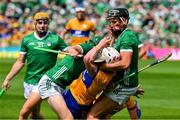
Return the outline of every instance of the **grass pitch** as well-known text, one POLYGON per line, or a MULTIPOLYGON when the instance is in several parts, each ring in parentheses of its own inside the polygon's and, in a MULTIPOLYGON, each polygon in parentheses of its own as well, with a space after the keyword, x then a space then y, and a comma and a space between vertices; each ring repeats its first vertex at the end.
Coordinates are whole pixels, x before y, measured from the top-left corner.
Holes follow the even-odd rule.
MULTIPOLYGON (((180 86, 180 61, 166 61, 166 62, 159 64, 148 69, 139 74, 141 86, 145 89, 145 92, 143 96, 142 95, 140 99, 138 99, 140 106, 142 110, 142 119, 180 119, 180 92, 179 94, 180 89, 179 84, 180 86)), ((19 112, 24 102, 23 91, 23 80, 25 72, 25 67, 11 82, 11 87, 8 92, 3 95, 0 99, 0 119, 17 119, 19 114, 19 112)), ((1 85, 6 75, 9 71, 10 70, 12 65, 15 60, 5 59, 1 59, 0 62, 0 83, 1 85)), ((56 119, 56 115, 55 114, 47 104, 48 103, 44 102, 42 104, 42 112, 45 118, 52 119, 56 119)), ((125 109, 120 112, 114 115, 113 118, 116 119, 129 119, 128 111, 125 109)), ((139 66, 140 68, 150 63, 151 63, 151 59, 146 61, 141 61, 139 62, 139 66)))

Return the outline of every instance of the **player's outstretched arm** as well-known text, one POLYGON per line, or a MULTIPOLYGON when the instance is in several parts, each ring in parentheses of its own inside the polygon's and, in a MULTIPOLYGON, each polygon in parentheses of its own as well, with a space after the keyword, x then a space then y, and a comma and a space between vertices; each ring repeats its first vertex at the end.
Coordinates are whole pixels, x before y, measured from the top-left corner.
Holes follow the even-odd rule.
POLYGON ((15 77, 15 74, 16 76, 23 67, 25 63, 25 55, 24 54, 20 54, 20 56, 19 57, 13 65, 10 71, 6 77, 3 83, 2 84, 2 89, 3 87, 6 91, 8 89, 10 85, 9 82, 10 81, 15 77))

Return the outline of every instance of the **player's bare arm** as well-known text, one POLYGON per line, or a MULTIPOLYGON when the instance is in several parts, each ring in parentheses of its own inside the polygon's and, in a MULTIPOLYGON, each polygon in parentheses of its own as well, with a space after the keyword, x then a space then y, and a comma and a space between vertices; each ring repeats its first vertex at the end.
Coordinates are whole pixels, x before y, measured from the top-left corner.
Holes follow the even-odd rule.
POLYGON ((17 59, 10 71, 6 77, 3 83, 2 84, 2 89, 3 87, 6 91, 8 89, 10 85, 9 82, 10 81, 15 77, 15 74, 16 76, 23 67, 25 63, 25 55, 24 54, 20 54, 19 58, 17 59))
POLYGON ((82 49, 79 45, 74 45, 76 46, 68 46, 66 50, 66 52, 70 53, 70 55, 76 58, 77 57, 79 56, 77 55, 82 55, 83 54, 83 50, 82 49))
POLYGON ((105 47, 109 46, 110 40, 110 38, 109 37, 105 37, 104 39, 99 42, 99 44, 89 51, 84 58, 84 62, 87 70, 89 71, 87 72, 91 75, 89 76, 93 76, 97 67, 96 63, 95 65, 94 62, 95 58, 98 53, 98 51, 99 53, 101 49, 105 47))
POLYGON ((111 71, 122 69, 127 69, 129 66, 131 62, 132 54, 134 53, 130 52, 121 52, 120 57, 121 59, 119 61, 112 63, 103 63, 105 64, 101 65, 101 69, 107 69, 111 71))
POLYGON ((61 35, 60 33, 61 38, 65 40, 65 34, 69 32, 71 30, 64 29, 61 33, 61 35))

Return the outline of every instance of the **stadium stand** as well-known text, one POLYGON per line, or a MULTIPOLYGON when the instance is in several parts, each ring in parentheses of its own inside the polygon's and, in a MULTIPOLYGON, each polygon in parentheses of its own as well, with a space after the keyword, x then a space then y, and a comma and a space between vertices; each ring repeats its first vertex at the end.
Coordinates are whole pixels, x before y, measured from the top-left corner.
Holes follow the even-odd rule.
MULTIPOLYGON (((165 48, 180 48, 180 3, 176 0, 160 0, 156 1, 152 0, 101 0, 97 2, 97 0, 1 0, 0 5, 0 48, 19 46, 21 40, 23 36, 28 34, 33 31, 32 17, 36 12, 40 10, 42 11, 46 11, 51 14, 51 18, 50 29, 52 32, 59 33, 62 31, 68 19, 72 18, 75 13, 75 8, 78 6, 84 6, 87 10, 88 15, 89 19, 93 21, 96 24, 96 28, 103 33, 108 32, 104 29, 107 24, 105 18, 105 12, 108 8, 117 7, 127 7, 130 12, 130 23, 129 27, 136 31, 141 41, 145 44, 147 44, 152 47, 165 48)), ((4 52, 4 49, 0 49, 0 53, 4 52)))

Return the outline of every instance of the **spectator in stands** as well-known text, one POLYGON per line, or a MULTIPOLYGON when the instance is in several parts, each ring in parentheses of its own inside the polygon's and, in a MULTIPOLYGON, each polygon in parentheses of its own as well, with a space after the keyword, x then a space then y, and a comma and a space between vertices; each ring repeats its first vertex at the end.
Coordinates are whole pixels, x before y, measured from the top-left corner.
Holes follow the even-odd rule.
POLYGON ((72 36, 70 44, 73 45, 75 45, 86 42, 89 40, 90 32, 91 31, 95 34, 97 34, 97 31, 95 27, 94 23, 86 19, 86 13, 85 8, 79 7, 77 7, 76 10, 76 17, 72 19, 70 19, 66 25, 66 27, 61 34, 62 39, 65 39, 65 34, 68 34, 66 33, 71 32, 71 36, 72 36))

